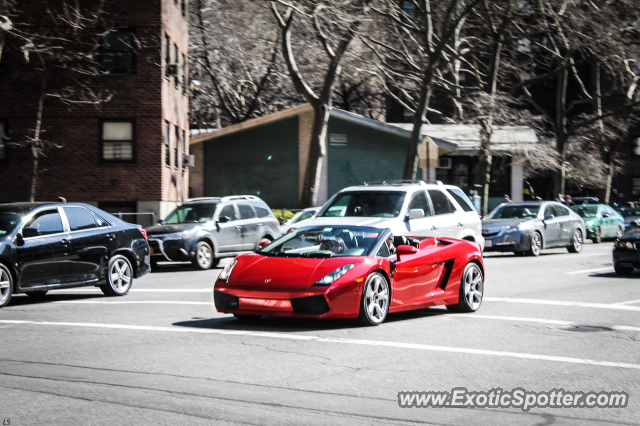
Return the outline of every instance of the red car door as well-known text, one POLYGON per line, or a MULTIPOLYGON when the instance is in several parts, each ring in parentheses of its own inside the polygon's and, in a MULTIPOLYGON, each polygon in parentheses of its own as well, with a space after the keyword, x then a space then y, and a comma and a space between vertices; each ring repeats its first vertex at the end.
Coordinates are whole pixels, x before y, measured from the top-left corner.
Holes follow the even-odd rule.
POLYGON ((393 277, 392 300, 390 307, 398 305, 410 305, 425 302, 428 298, 436 285, 441 273, 442 265, 440 261, 439 248, 434 245, 419 250, 416 254, 410 255, 402 255, 395 265, 395 272, 393 277))

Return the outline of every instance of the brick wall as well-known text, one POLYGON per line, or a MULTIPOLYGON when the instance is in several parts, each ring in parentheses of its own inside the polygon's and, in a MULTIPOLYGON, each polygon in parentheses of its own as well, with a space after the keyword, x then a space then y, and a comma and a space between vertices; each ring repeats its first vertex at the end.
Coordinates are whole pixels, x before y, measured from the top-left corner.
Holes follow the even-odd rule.
MULTIPOLYGON (((65 87, 78 87, 73 80, 79 80, 90 90, 104 97, 112 95, 111 101, 98 105, 67 105, 52 97, 46 97, 44 104, 41 137, 59 148, 49 148, 39 162, 36 200, 52 200, 62 195, 69 200, 97 201, 177 201, 188 193, 188 171, 164 166, 164 120, 177 125, 181 131, 187 131, 187 98, 171 79, 164 77, 165 60, 162 45, 164 34, 168 34, 184 56, 188 50, 188 23, 172 0, 139 0, 135 2, 107 2, 99 23, 73 36, 81 40, 98 40, 96 34, 110 28, 126 29, 134 31, 137 41, 135 72, 131 74, 92 76, 50 66, 47 81, 48 93, 58 93, 65 87), (109 164, 101 162, 100 121, 108 118, 135 119, 135 161, 130 164, 109 164)), ((37 106, 43 74, 37 70, 37 58, 33 53, 28 64, 21 53, 19 40, 9 38, 6 53, 7 69, 0 73, 0 119, 6 120, 9 142, 21 142, 32 136, 36 121, 37 106)), ((0 163, 0 201, 19 201, 28 199, 31 167, 31 158, 29 149, 9 146, 6 161, 0 163)), ((60 10, 63 0, 49 0, 40 2, 21 2, 16 22, 28 22, 35 28, 54 33, 60 29, 52 25, 46 10, 60 10)), ((79 9, 86 14, 93 11, 97 2, 81 0, 79 9)))

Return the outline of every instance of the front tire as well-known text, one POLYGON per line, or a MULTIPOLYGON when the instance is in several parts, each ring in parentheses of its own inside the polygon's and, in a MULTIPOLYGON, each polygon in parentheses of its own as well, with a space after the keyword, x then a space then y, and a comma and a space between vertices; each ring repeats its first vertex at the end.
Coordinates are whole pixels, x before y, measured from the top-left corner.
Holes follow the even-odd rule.
POLYGON ((456 305, 447 305, 447 309, 451 311, 468 313, 477 311, 480 307, 482 302, 484 286, 483 274, 479 265, 473 262, 467 265, 463 274, 460 285, 459 300, 456 305))
POLYGON ((583 239, 582 232, 580 229, 576 229, 573 236, 572 240, 571 245, 568 246, 567 249, 570 253, 579 253, 582 251, 583 243, 583 239))
POLYGON ((538 232, 534 232, 531 237, 530 247, 526 254, 532 256, 539 256, 541 252, 542 246, 542 237, 540 233, 538 232))
POLYGON ((0 308, 8 305, 10 301, 12 296, 13 282, 13 278, 8 268, 1 264, 0 265, 0 308))
POLYGON ((596 227, 594 230, 594 238, 592 238, 592 242, 595 244, 601 243, 602 241, 602 236, 600 227, 596 227))
POLYGON ((107 284, 100 286, 101 291, 108 296, 123 296, 127 294, 131 287, 133 279, 133 270, 130 262, 124 255, 115 255, 109 261, 106 278, 107 284))
POLYGON ((360 305, 360 310, 358 320, 363 326, 376 326, 382 323, 388 314, 390 298, 390 291, 389 284, 385 276, 378 272, 374 272, 368 277, 363 289, 360 305))
POLYGON ((210 245, 207 242, 201 241, 196 244, 195 251, 195 257, 192 263, 195 269, 200 270, 205 270, 209 269, 213 266, 214 262, 214 258, 213 251, 210 245))

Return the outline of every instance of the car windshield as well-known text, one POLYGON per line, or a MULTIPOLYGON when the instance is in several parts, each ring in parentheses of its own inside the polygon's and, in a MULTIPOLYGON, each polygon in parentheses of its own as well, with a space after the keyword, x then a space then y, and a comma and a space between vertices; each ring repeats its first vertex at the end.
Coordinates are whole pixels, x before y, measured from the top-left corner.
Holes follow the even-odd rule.
POLYGON ((323 226, 321 227, 303 228, 289 233, 263 248, 259 253, 267 256, 296 257, 309 257, 316 258, 354 256, 364 256, 369 252, 383 232, 382 229, 367 227, 350 226, 330 227, 323 226))
POLYGON ((487 218, 488 219, 532 219, 537 217, 540 207, 539 205, 506 205, 498 208, 491 212, 487 218))
POLYGON ((211 204, 206 204, 184 205, 177 208, 163 221, 168 224, 195 223, 206 222, 212 220, 217 203, 209 203, 211 204))
POLYGON ((0 236, 6 235, 14 230, 20 223, 23 217, 28 213, 29 209, 23 209, 12 207, 0 207, 0 236))
POLYGON ((598 207, 597 205, 577 205, 572 207, 573 210, 581 216, 581 217, 586 218, 597 217, 598 207))
POLYGON ((339 194, 326 206, 319 212, 318 217, 343 217, 347 216, 366 217, 395 217, 399 216, 406 193, 397 191, 363 191, 361 192, 348 192, 339 194))
POLYGON ((294 224, 300 222, 301 222, 310 218, 315 214, 315 210, 308 210, 310 211, 306 211, 300 212, 292 217, 289 222, 290 224, 294 224))
POLYGON ((640 209, 626 209, 619 212, 622 216, 626 218, 629 217, 640 217, 640 209))

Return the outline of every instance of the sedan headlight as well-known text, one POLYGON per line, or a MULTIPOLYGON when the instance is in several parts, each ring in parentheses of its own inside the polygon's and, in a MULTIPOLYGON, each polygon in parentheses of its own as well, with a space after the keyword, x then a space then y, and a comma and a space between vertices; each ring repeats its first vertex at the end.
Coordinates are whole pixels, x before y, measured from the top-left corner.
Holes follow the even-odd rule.
POLYGON ((525 222, 521 223, 517 226, 518 230, 524 231, 533 228, 533 223, 528 222, 525 222))
POLYGON ((510 233, 517 232, 519 229, 515 227, 511 227, 507 228, 505 232, 508 233, 510 233))
POLYGON ((228 281, 228 279, 234 267, 237 263, 236 259, 233 260, 233 261, 226 266, 220 274, 218 278, 219 281, 228 281))
POLYGON ((315 283, 315 285, 323 286, 327 286, 333 283, 342 276, 357 265, 357 263, 352 264, 347 264, 337 269, 324 277, 315 283))
POLYGON ((632 242, 628 241, 616 241, 614 245, 615 245, 616 248, 625 249, 634 249, 632 242))
POLYGON ((594 225, 595 223, 595 221, 591 220, 593 221, 586 221, 585 224, 586 227, 590 227, 594 225))

